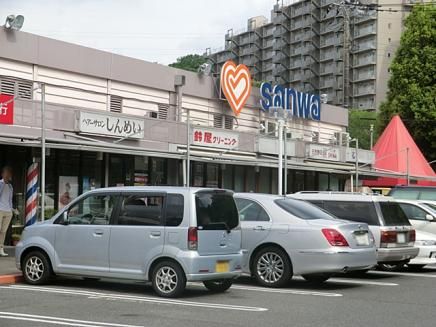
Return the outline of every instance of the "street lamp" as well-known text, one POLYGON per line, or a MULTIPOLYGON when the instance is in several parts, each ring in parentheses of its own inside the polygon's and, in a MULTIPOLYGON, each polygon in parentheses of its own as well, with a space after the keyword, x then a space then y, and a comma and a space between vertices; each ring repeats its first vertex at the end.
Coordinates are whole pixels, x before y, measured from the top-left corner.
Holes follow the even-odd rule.
MULTIPOLYGON (((357 138, 354 138, 349 140, 349 143, 354 142, 355 142, 355 186, 354 191, 358 192, 357 191, 358 189, 359 175, 358 169, 359 169, 358 150, 358 146, 359 142, 357 138)), ((353 193, 353 187, 351 183, 351 189, 353 193)), ((351 181, 352 183, 352 179, 351 177, 351 181)))
POLYGON ((9 30, 19 31, 22 27, 24 22, 24 16, 20 15, 14 16, 16 15, 8 15, 6 18, 5 24, 4 27, 9 30))

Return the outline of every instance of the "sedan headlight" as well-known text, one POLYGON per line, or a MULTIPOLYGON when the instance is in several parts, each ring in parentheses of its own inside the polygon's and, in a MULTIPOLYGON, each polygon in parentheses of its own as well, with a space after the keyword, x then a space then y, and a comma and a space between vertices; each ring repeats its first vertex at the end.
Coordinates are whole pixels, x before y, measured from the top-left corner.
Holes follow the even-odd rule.
POLYGON ((425 246, 436 246, 436 240, 416 240, 415 243, 416 245, 425 246))

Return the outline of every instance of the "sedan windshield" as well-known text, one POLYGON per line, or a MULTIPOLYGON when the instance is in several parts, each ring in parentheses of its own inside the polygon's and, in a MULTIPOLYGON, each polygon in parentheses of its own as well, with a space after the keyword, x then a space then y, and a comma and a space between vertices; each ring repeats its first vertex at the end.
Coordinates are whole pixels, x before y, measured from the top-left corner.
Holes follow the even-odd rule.
POLYGON ((333 220, 337 219, 337 218, 316 206, 310 203, 300 200, 292 199, 286 198, 288 199, 278 199, 274 201, 278 206, 287 212, 299 218, 307 220, 322 219, 326 219, 333 220))

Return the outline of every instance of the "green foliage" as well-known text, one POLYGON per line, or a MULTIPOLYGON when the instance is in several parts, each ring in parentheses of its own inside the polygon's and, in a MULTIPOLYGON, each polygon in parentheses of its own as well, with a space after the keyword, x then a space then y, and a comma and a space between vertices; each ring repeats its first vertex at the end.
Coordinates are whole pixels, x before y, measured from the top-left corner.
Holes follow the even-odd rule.
POLYGON ((357 138, 359 141, 359 147, 365 149, 370 149, 370 145, 371 123, 374 127, 374 145, 377 138, 375 127, 377 115, 374 111, 366 111, 354 109, 349 111, 349 125, 348 130, 351 138, 357 138))
POLYGON ((185 56, 179 57, 175 63, 169 64, 170 67, 178 68, 184 70, 196 72, 200 66, 201 65, 206 62, 206 60, 203 56, 196 54, 190 54, 185 56))
POLYGON ((436 49, 436 4, 414 6, 412 13, 407 18, 404 31, 401 37, 400 45, 390 67, 391 71, 391 77, 388 84, 387 100, 381 104, 378 120, 378 130, 382 131, 389 122, 393 115, 399 114, 417 144, 428 160, 436 160, 436 49))

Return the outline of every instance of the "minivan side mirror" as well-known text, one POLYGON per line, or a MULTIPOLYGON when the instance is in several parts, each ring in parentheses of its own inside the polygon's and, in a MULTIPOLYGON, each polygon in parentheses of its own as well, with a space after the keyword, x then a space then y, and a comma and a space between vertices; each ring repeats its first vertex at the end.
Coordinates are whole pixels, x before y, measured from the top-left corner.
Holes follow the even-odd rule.
POLYGON ((63 217, 62 221, 63 225, 67 225, 69 224, 68 211, 66 211, 63 213, 63 217))
POLYGON ((426 218, 427 221, 433 221, 435 219, 431 214, 427 214, 425 218, 426 218))

